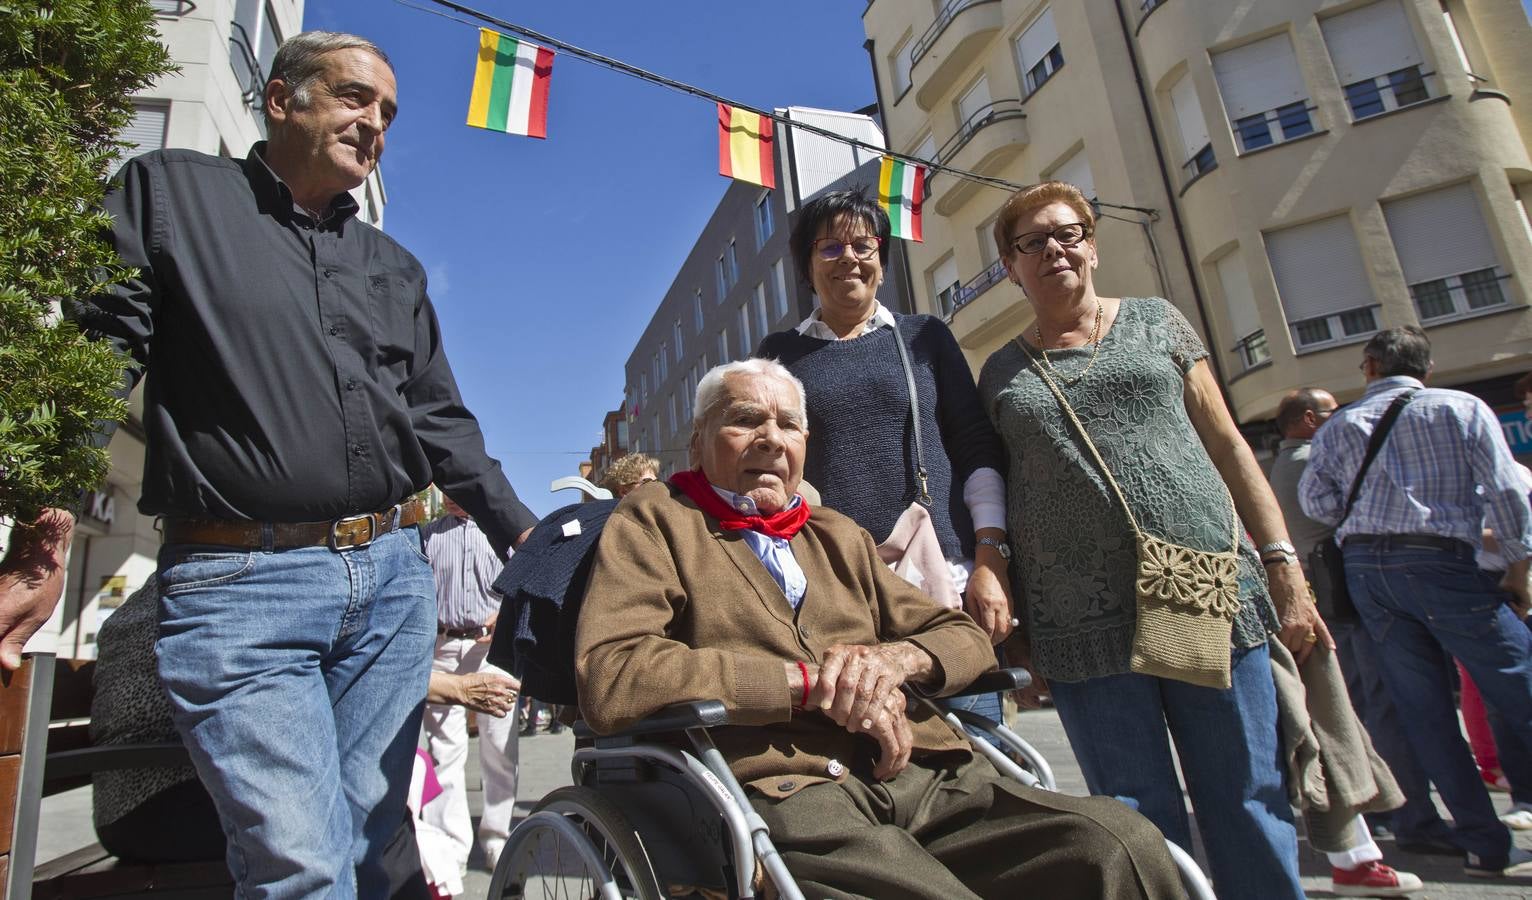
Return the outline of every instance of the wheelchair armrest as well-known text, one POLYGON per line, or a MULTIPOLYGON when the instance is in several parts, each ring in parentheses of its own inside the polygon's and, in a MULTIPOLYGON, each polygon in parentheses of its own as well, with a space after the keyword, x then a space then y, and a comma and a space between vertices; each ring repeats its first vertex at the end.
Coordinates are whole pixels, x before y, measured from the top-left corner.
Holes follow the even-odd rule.
POLYGON ((596 734, 583 720, 575 722, 574 733, 576 738, 613 738, 630 737, 653 733, 679 731, 696 727, 713 727, 728 724, 728 715, 724 704, 716 699, 673 704, 618 731, 605 734, 596 734))
POLYGON ((949 696, 957 697, 988 693, 995 693, 1026 688, 1030 685, 1032 680, 1029 672, 1025 668, 1015 667, 1013 668, 999 669, 982 674, 962 690, 949 696))

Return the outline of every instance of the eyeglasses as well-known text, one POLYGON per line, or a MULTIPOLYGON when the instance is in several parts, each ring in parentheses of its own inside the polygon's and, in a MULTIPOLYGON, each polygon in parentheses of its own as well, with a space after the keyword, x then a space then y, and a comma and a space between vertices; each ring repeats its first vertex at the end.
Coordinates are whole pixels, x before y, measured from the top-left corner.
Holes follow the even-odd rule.
POLYGON ((861 261, 866 261, 879 251, 883 240, 876 236, 864 236, 845 241, 834 238, 817 238, 813 243, 814 252, 821 260, 832 261, 841 258, 846 248, 850 247, 853 257, 861 261))
POLYGON ((1050 237, 1063 247, 1073 246, 1090 236, 1091 230, 1084 223, 1074 223, 1061 226, 1050 231, 1029 232, 1014 239, 1010 245, 1015 251, 1028 255, 1037 254, 1045 248, 1050 237))

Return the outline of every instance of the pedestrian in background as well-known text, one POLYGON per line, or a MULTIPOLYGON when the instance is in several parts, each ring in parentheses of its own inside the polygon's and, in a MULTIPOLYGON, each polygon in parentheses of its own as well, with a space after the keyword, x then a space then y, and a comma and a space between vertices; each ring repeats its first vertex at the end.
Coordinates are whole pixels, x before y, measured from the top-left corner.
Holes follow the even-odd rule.
POLYGON ((642 453, 629 452, 610 465, 602 479, 601 486, 612 492, 615 497, 622 498, 643 483, 658 480, 660 473, 659 461, 642 453))
MULTIPOLYGON (((443 497, 444 515, 421 529, 423 546, 435 578, 437 603, 437 636, 432 665, 433 671, 463 675, 474 673, 510 675, 486 660, 501 601, 491 588, 504 564, 474 520, 452 499, 443 497)), ((483 811, 476 835, 489 870, 493 870, 508 836, 515 805, 518 768, 516 716, 478 718, 480 769, 483 781, 483 811)), ((474 836, 467 799, 466 768, 469 739, 467 712, 462 706, 428 704, 424 728, 442 792, 444 827, 457 851, 459 868, 465 872, 474 836)))
MULTIPOLYGON (((1431 366, 1430 341, 1419 327, 1405 326, 1378 331, 1364 347, 1361 368, 1367 386, 1361 399, 1336 414, 1314 437, 1309 465, 1300 482, 1300 500, 1309 517, 1335 524, 1344 555, 1347 587, 1362 621, 1375 642, 1386 685, 1397 706, 1411 710, 1410 738, 1419 762, 1453 815, 1453 841, 1466 851, 1465 873, 1474 877, 1532 876, 1532 854, 1513 846, 1508 828, 1499 820, 1462 734, 1450 687, 1450 656, 1458 658, 1509 729, 1532 747, 1532 635, 1520 619, 1529 605, 1528 554, 1532 547, 1532 508, 1495 414, 1479 399, 1464 392, 1423 387, 1431 366), (1495 531, 1508 565, 1507 576, 1498 584, 1475 563, 1486 523, 1495 531), (1356 504, 1342 522, 1348 493, 1373 434, 1392 410, 1392 426, 1360 486, 1356 504)), ((1506 772, 1512 783, 1532 784, 1532 772, 1506 772)))
POLYGON ((359 36, 315 31, 292 36, 278 48, 261 98, 268 136, 240 160, 181 150, 157 150, 128 162, 106 196, 114 249, 136 274, 72 310, 87 334, 110 341, 127 362, 123 396, 148 372, 144 401, 147 442, 140 512, 162 520, 157 664, 178 727, 230 840, 227 860, 239 896, 381 897, 389 889, 382 854, 408 812, 405 805, 431 666, 435 608, 432 578, 416 528, 424 509, 412 496, 433 481, 472 512, 500 553, 535 522, 485 448, 479 426, 460 398, 419 261, 390 237, 357 219, 353 190, 375 170, 397 108, 396 78, 383 50, 359 36))

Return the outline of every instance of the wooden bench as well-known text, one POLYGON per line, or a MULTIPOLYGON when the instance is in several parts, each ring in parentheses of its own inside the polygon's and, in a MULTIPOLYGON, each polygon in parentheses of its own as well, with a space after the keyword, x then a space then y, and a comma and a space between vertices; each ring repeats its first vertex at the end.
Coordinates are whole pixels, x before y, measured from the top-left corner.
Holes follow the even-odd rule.
POLYGON ((92 772, 115 769, 188 765, 186 749, 180 743, 91 746, 88 733, 95 664, 92 660, 54 660, 51 655, 29 655, 19 672, 0 678, 0 834, 0 847, 9 851, 0 861, 9 871, 0 880, 6 889, 3 900, 133 897, 151 896, 168 900, 199 900, 230 897, 233 883, 223 862, 170 863, 154 864, 118 860, 96 843, 34 867, 38 814, 41 798, 89 784, 92 772), (13 815, 6 806, 8 796, 14 809, 13 815), (2 830, 13 823, 10 835, 2 830))

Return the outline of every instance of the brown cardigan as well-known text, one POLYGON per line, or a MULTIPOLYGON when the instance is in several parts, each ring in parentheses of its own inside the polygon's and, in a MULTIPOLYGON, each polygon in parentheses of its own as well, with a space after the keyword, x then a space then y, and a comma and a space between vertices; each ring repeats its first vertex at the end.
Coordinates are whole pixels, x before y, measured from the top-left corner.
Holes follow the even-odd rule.
MULTIPOLYGON (((576 633, 576 664, 581 714, 597 733, 617 730, 674 702, 721 699, 737 725, 714 730, 713 737, 738 778, 779 796, 825 778, 842 777, 854 760, 876 758, 877 746, 869 736, 852 734, 820 713, 795 713, 783 661, 819 662, 825 649, 837 643, 868 644, 908 640, 925 649, 936 663, 930 694, 954 693, 996 663, 988 640, 965 614, 937 605, 879 561, 872 538, 846 516, 818 507, 790 545, 808 585, 796 614, 775 581, 738 532, 725 531, 681 492, 661 482, 635 489, 612 514, 601 537, 576 633)), ((919 711, 910 718, 916 757, 943 751, 968 752, 966 740, 935 716, 919 711)))

